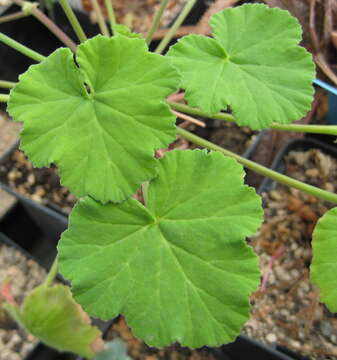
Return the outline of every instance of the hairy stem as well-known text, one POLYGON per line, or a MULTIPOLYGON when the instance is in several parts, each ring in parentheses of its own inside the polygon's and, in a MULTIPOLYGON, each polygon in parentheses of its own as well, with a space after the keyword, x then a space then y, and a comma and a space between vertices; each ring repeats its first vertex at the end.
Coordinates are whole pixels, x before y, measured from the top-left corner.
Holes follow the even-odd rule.
POLYGON ((6 81, 4 80, 0 80, 0 88, 4 88, 9 89, 13 88, 16 84, 15 82, 6 81))
POLYGON ((12 13, 12 14, 0 17, 0 24, 1 24, 15 20, 23 18, 32 15, 22 11, 17 11, 19 12, 12 13))
POLYGON ((270 128, 276 130, 289 131, 305 133, 315 133, 319 134, 336 135, 337 137, 337 126, 331 125, 316 125, 294 124, 287 124, 289 125, 277 124, 275 123, 270 126, 270 128))
POLYGON ((158 28, 163 14, 168 4, 169 0, 162 0, 159 8, 155 15, 150 28, 147 34, 146 39, 147 44, 150 44, 152 40, 153 36, 155 32, 158 28))
POLYGON ((5 94, 0 94, 0 102, 8 102, 9 100, 9 95, 5 94))
MULTIPOLYGON (((314 133, 332 135, 337 135, 337 126, 329 125, 317 125, 295 124, 279 124, 275 123, 270 125, 269 129, 307 133, 314 133)), ((186 105, 174 102, 168 102, 169 106, 173 109, 187 114, 192 115, 219 120, 234 122, 236 121, 234 116, 230 114, 224 113, 219 113, 211 116, 199 109, 190 107, 186 105)))
POLYGON ((47 58, 44 56, 27 47, 12 39, 3 33, 0 32, 0 41, 16 50, 24 55, 25 55, 38 62, 40 62, 47 58))
POLYGON ((196 144, 211 150, 218 151, 237 160, 241 164, 257 173, 270 178, 278 182, 300 190, 320 198, 328 201, 337 204, 337 194, 333 193, 299 181, 270 169, 245 158, 234 153, 210 142, 181 128, 177 127, 177 133, 192 142, 196 144))
POLYGON ((62 7, 68 19, 80 42, 83 42, 87 40, 87 38, 75 14, 68 2, 68 0, 59 0, 60 4, 62 7))
POLYGON ((107 10, 110 23, 111 31, 112 34, 116 33, 114 29, 117 24, 115 15, 113 5, 113 0, 105 0, 105 5, 107 10))
POLYGON ((176 20, 158 46, 155 51, 155 53, 161 54, 165 49, 171 40, 174 36, 176 32, 188 15, 192 9, 196 2, 196 0, 188 0, 185 6, 180 14, 176 20))
POLYGON ((167 102, 169 106, 173 109, 190 115, 199 116, 206 118, 235 122, 235 119, 233 115, 225 113, 219 113, 211 116, 208 114, 197 108, 193 108, 187 105, 178 103, 176 102, 167 102))
POLYGON ((49 18, 42 12, 38 9, 33 7, 32 11, 32 15, 36 18, 52 32, 60 41, 68 47, 74 52, 76 52, 76 45, 57 25, 49 18))
POLYGON ((98 0, 91 0, 91 3, 95 12, 100 30, 103 35, 107 37, 110 37, 110 34, 103 15, 102 10, 98 2, 98 0))
POLYGON ((52 284, 56 277, 58 272, 58 258, 56 257, 50 269, 44 282, 43 283, 44 286, 48 286, 52 285, 52 284))

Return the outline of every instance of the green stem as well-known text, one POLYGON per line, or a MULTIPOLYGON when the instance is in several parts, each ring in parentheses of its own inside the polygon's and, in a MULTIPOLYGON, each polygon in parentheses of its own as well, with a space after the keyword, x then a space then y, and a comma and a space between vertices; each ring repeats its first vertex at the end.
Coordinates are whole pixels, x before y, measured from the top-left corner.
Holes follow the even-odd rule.
POLYGON ((165 49, 171 40, 174 36, 176 32, 181 25, 192 9, 196 2, 196 0, 188 0, 185 6, 180 14, 176 20, 158 46, 155 51, 155 53, 161 54, 165 49))
POLYGON ((68 0, 59 0, 60 3, 65 13, 77 36, 81 43, 87 40, 87 38, 71 6, 69 5, 68 0))
POLYGON ((0 80, 0 88, 4 88, 8 89, 12 88, 17 84, 14 82, 6 81, 2 80, 0 80))
POLYGON ((147 34, 146 39, 147 44, 150 44, 152 40, 153 36, 155 32, 158 28, 162 17, 165 10, 168 4, 169 0, 162 0, 159 8, 155 15, 150 28, 147 34))
POLYGON ((170 107, 175 110, 191 115, 199 116, 201 117, 214 119, 227 121, 234 122, 235 118, 231 114, 225 113, 219 113, 211 116, 205 112, 197 108, 193 108, 187 105, 178 103, 176 102, 167 102, 170 107))
POLYGON ((320 198, 337 204, 337 194, 324 190, 320 189, 316 187, 302 182, 294 179, 263 166, 245 158, 234 153, 210 142, 179 127, 177 127, 177 133, 192 142, 196 144, 211 150, 218 151, 222 153, 235 159, 243 165, 257 173, 270 178, 278 182, 300 190, 320 198))
POLYGON ((44 282, 43 281, 43 285, 47 287, 48 286, 52 285, 58 273, 58 258, 56 257, 50 269, 44 282))
POLYGON ((115 30, 114 30, 116 25, 117 25, 116 19, 113 7, 113 0, 105 0, 105 5, 107 10, 110 23, 111 31, 112 34, 115 34, 115 30))
POLYGON ((19 12, 12 13, 12 14, 0 17, 0 24, 1 24, 15 20, 17 20, 26 17, 30 15, 23 11, 19 11, 19 12))
POLYGON ((98 24, 101 32, 104 36, 109 37, 110 37, 110 34, 104 18, 101 8, 98 2, 98 0, 91 0, 92 5, 97 17, 98 24))
POLYGON ((34 51, 14 40, 4 34, 0 32, 0 42, 2 42, 7 45, 13 48, 19 52, 29 57, 38 62, 40 62, 47 58, 46 57, 34 51))
POLYGON ((9 95, 5 94, 0 94, 0 102, 8 102, 9 100, 9 95))
MULTIPOLYGON (((337 126, 329 125, 318 125, 296 124, 286 124, 286 125, 274 123, 270 125, 270 129, 285 131, 289 131, 305 133, 313 133, 333 135, 337 135, 337 126)), ((211 116, 199 109, 190 107, 186 105, 174 102, 168 102, 169 106, 173 109, 190 115, 200 116, 205 118, 209 118, 219 120, 234 122, 237 121, 233 115, 225 113, 219 113, 211 116)))
POLYGON ((331 125, 317 125, 295 124, 287 124, 289 125, 277 124, 275 123, 270 126, 271 129, 278 130, 289 131, 307 133, 315 133, 319 134, 336 135, 337 137, 337 126, 331 125))

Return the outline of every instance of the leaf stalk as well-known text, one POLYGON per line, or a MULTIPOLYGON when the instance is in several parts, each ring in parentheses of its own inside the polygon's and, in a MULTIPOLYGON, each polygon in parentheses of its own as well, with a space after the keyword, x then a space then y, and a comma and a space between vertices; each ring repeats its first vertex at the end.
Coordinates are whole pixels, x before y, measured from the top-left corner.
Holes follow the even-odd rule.
POLYGON ((179 27, 180 27, 192 9, 196 2, 196 0, 188 0, 185 6, 178 17, 164 37, 155 50, 155 53, 160 54, 163 52, 174 36, 179 27))
POLYGON ((149 45, 151 42, 154 34, 158 28, 162 17, 165 10, 168 4, 169 0, 162 0, 159 8, 156 13, 146 37, 146 43, 149 45))
POLYGON ((190 141, 196 144, 206 148, 210 150, 218 151, 222 153, 235 159, 244 166, 252 170, 257 173, 270 178, 278 182, 283 184, 297 189, 327 201, 337 204, 337 194, 324 190, 308 184, 302 182, 277 172, 254 162, 234 153, 215 144, 204 139, 185 130, 181 128, 177 127, 177 133, 185 138, 190 141))
POLYGON ((38 62, 40 62, 46 59, 47 58, 37 52, 27 47, 12 39, 6 35, 4 33, 0 32, 0 41, 16 50, 26 56, 38 62))
POLYGON ((12 14, 0 17, 0 24, 1 24, 12 21, 20 19, 32 15, 22 11, 17 11, 19 12, 12 13, 12 14))
POLYGON ((9 95, 5 94, 0 94, 0 102, 8 102, 9 100, 9 95))
POLYGON ((110 37, 109 29, 108 28, 106 24, 102 10, 98 2, 98 0, 91 0, 91 4, 92 4, 94 10, 97 17, 97 21, 100 29, 100 31, 104 36, 109 37, 110 37))
POLYGON ((115 15, 113 5, 113 0, 105 0, 105 5, 107 10, 110 23, 111 33, 114 34, 115 34, 115 30, 114 30, 117 24, 115 15))
POLYGON ((0 80, 0 88, 4 88, 9 89, 13 88, 16 84, 15 82, 6 81, 4 80, 0 80))
POLYGON ((68 0, 59 0, 60 4, 70 23, 80 42, 83 42, 87 40, 87 38, 75 14, 68 2, 68 0))
MULTIPOLYGON (((276 130, 297 132, 304 133, 311 133, 322 134, 333 135, 337 136, 337 126, 331 125, 319 125, 297 124, 282 124, 272 123, 269 128, 276 130)), ((214 115, 210 115, 197 108, 193 108, 187 105, 174 102, 168 102, 169 106, 173 109, 190 115, 199 116, 211 119, 233 122, 237 122, 234 116, 230 114, 224 113, 219 113, 214 115)))
POLYGON ((52 265, 49 271, 45 280, 42 285, 47 286, 45 287, 52 285, 58 273, 58 259, 57 256, 54 260, 52 265))
POLYGON ((68 47, 74 52, 76 52, 76 49, 77 45, 71 40, 69 36, 64 33, 53 21, 37 8, 35 6, 31 11, 33 16, 37 19, 51 31, 62 43, 68 47))

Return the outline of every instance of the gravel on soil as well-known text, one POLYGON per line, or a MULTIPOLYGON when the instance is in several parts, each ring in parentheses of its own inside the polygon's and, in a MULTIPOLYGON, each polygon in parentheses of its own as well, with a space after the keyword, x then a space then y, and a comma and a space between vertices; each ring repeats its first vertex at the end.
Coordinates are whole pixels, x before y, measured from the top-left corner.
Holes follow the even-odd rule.
MULTIPOLYGON (((0 286, 9 281, 11 285, 11 292, 15 300, 18 304, 22 304, 24 298, 31 290, 42 282, 46 275, 45 270, 32 260, 25 257, 21 252, 14 248, 0 243, 0 286)), ((22 360, 33 348, 37 344, 38 340, 31 335, 26 333, 22 330, 17 328, 16 324, 9 318, 1 307, 3 300, 0 295, 0 360, 22 360)))
MULTIPOLYGON (((276 343, 316 360, 337 359, 337 315, 329 312, 325 306, 319 302, 319 290, 309 282, 309 267, 312 255, 311 248, 311 235, 317 221, 326 211, 332 207, 331 203, 321 200, 297 190, 279 185, 268 193, 263 194, 265 206, 265 222, 257 235, 250 240, 260 258, 261 268, 263 276, 262 286, 252 297, 253 306, 251 320, 243 327, 243 332, 266 344, 276 343)), ((286 174, 297 179, 333 192, 337 192, 337 160, 316 149, 306 151, 296 151, 290 152, 286 159, 286 174)))
POLYGON ((47 205, 53 204, 59 207, 65 214, 69 214, 76 201, 75 196, 70 193, 68 189, 61 186, 60 181, 56 167, 52 166, 51 168, 34 168, 21 150, 15 150, 7 161, 0 165, 0 180, 21 194, 39 203, 47 205))

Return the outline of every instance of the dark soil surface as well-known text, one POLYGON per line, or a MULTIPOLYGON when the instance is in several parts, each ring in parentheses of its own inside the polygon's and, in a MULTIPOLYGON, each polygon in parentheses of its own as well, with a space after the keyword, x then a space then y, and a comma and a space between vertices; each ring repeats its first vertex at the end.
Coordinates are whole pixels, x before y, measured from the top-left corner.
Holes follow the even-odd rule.
MULTIPOLYGON (((206 128, 202 128, 195 125, 189 125, 187 129, 194 133, 220 146, 225 148, 238 154, 243 154, 252 144, 256 138, 256 132, 252 131, 247 127, 240 127, 234 123, 217 120, 209 120, 201 119, 207 124, 206 128)), ((195 144, 189 143, 189 148, 195 148, 195 144)))
MULTIPOLYGON (((41 283, 46 275, 44 270, 32 260, 26 258, 22 253, 15 249, 4 244, 0 243, 0 286, 9 281, 11 285, 11 292, 15 300, 18 304, 22 303, 24 298, 33 288, 41 283)), ((10 319, 1 307, 3 300, 0 294, 0 360, 22 360, 32 349, 38 340, 32 336, 17 328, 16 324, 10 319)))
MULTIPOLYGON (((326 211, 332 207, 331 203, 321 200, 297 190, 278 185, 274 190, 263 194, 265 205, 265 222, 257 235, 252 240, 252 245, 260 257, 263 280, 261 288, 252 297, 253 307, 251 320, 245 325, 243 332, 267 344, 277 343, 318 360, 337 359, 337 316, 329 312, 324 305, 319 303, 319 290, 310 283, 309 276, 309 267, 311 259, 311 235, 316 222, 326 211)), ((290 152, 286 160, 286 174, 297 179, 333 192, 337 192, 337 160, 314 149, 309 151, 290 152)))

